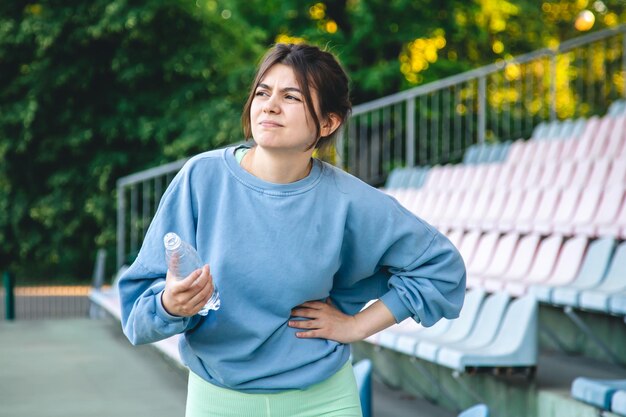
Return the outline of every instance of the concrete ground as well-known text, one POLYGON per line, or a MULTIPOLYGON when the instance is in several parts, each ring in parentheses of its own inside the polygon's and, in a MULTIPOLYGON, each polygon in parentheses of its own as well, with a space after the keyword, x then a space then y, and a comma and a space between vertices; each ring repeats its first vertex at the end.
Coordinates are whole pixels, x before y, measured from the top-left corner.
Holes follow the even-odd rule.
POLYGON ((166 361, 150 346, 132 347, 122 334, 119 324, 106 320, 74 319, 58 320, 29 320, 10 322, 0 322, 0 417, 164 417, 183 416, 186 392, 185 374, 166 361))
MULTIPOLYGON (((96 320, 79 318, 58 320, 19 320, 14 322, 0 321, 0 417, 169 417, 184 416, 186 389, 186 371, 167 360, 151 346, 132 347, 123 335, 118 323, 108 319, 96 320)), ((392 390, 374 379, 373 409, 374 417, 454 417, 450 413, 401 391, 392 390)))

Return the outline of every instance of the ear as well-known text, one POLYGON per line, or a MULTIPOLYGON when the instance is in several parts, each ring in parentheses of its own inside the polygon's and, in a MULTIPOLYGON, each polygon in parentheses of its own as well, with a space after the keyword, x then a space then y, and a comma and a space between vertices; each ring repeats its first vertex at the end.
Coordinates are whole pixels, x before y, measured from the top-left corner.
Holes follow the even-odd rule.
POLYGON ((337 128, 341 125, 342 121, 338 115, 334 113, 330 113, 326 119, 322 122, 321 127, 320 133, 321 137, 326 137, 334 133, 337 128))

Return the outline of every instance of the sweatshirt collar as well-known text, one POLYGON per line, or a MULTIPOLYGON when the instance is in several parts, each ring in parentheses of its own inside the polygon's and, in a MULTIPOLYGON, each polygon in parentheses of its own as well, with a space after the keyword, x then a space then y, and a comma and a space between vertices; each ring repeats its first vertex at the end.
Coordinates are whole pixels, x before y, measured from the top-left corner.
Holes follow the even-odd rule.
POLYGON ((237 146, 225 148, 223 154, 223 158, 226 165, 231 174, 240 182, 244 185, 260 193, 277 196, 287 196, 306 192, 315 187, 320 182, 323 167, 322 162, 314 158, 311 170, 306 177, 298 181, 286 184, 279 184, 265 181, 251 174, 240 166, 235 157, 234 152, 237 146))

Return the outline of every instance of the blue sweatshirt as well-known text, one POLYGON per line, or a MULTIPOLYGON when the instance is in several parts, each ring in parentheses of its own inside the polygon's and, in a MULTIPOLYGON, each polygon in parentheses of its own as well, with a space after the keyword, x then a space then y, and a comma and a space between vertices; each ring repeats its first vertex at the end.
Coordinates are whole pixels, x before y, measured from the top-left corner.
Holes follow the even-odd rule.
POLYGON ((291 309, 307 301, 330 299, 345 313, 355 315, 369 300, 380 299, 390 310, 398 322, 410 317, 428 327, 443 317, 456 319, 462 305, 465 291, 465 268, 459 253, 442 234, 401 206, 396 200, 331 165, 315 160, 307 178, 288 184, 268 183, 248 173, 236 161, 232 148, 203 153, 190 159, 173 180, 164 194, 136 259, 119 281, 123 331, 133 344, 151 343, 182 332, 179 348, 183 362, 195 373, 215 385, 244 392, 263 393, 305 388, 326 379, 338 371, 349 357, 351 347, 331 340, 298 338, 288 324, 291 309), (171 230, 196 247, 204 262, 209 264, 221 296, 221 308, 205 317, 182 318, 167 314, 161 303, 166 267, 162 237, 171 230))

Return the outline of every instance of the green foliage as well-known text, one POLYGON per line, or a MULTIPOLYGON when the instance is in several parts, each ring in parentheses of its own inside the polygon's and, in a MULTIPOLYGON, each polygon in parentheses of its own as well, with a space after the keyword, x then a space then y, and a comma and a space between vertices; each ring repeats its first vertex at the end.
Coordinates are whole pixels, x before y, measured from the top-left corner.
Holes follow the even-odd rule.
POLYGON ((157 1, 98 1, 42 2, 36 5, 9 1, 0 6, 0 196, 0 269, 13 268, 19 276, 89 277, 96 248, 105 247, 113 254, 115 235, 115 181, 121 176, 240 139, 239 114, 246 92, 243 88, 253 74, 253 64, 262 51, 258 46, 259 33, 236 19, 224 19, 219 14, 197 8, 193 2, 157 1))
POLYGON ((89 277, 97 248, 107 248, 112 262, 115 244, 115 181, 122 176, 241 139, 240 112, 258 59, 269 45, 277 41, 305 40, 335 51, 352 77, 355 104, 569 39, 580 33, 573 28, 577 13, 591 8, 596 17, 595 31, 626 20, 626 7, 621 0, 599 2, 559 0, 539 2, 532 0, 342 0, 318 1, 284 0, 157 0, 27 1, 9 0, 0 3, 0 270, 11 268, 22 278, 89 277))

